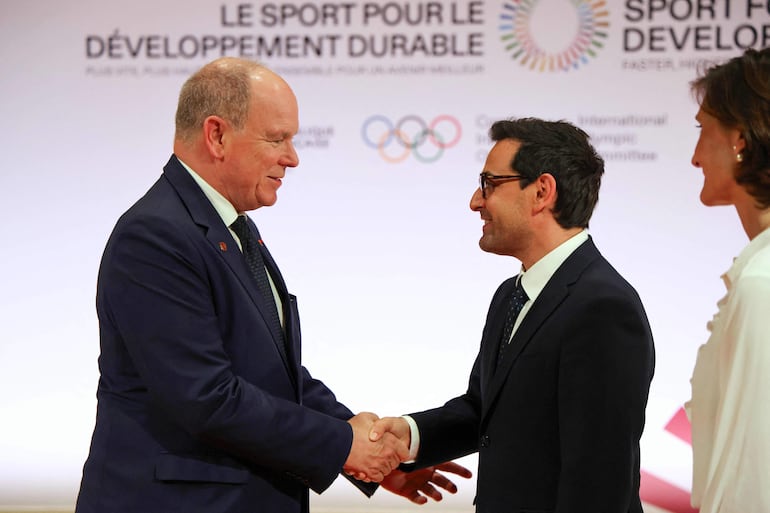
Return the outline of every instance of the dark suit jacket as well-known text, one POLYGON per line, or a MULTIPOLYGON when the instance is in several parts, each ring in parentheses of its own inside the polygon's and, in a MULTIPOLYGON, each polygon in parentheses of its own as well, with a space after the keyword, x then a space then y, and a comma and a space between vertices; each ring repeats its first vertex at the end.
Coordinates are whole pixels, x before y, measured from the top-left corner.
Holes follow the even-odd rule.
POLYGON ((590 239, 574 251, 552 277, 522 321, 499 368, 495 370, 496 354, 504 323, 507 301, 515 282, 512 278, 500 285, 492 300, 483 333, 480 351, 473 368, 467 392, 436 409, 414 414, 421 436, 418 466, 425 466, 479 450, 479 464, 476 503, 479 513, 527 512, 642 513, 639 491, 640 454, 639 441, 643 430, 646 403, 654 365, 653 340, 644 309, 635 290, 604 260, 590 239))
POLYGON ((96 425, 77 503, 78 513, 306 512, 309 487, 318 492, 328 487, 341 471, 352 442, 352 430, 345 420, 353 415, 322 382, 313 379, 300 362, 300 332, 296 298, 289 292, 271 257, 265 261, 283 297, 287 349, 269 328, 263 299, 230 232, 189 173, 172 157, 159 180, 118 222, 106 246, 99 273, 97 295, 101 350, 96 425))

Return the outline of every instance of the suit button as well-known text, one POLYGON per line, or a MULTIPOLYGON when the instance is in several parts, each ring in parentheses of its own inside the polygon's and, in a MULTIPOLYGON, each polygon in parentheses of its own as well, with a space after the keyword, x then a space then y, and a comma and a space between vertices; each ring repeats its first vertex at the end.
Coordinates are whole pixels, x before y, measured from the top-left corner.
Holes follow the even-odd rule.
POLYGON ((486 434, 481 437, 480 442, 481 447, 483 447, 485 448, 490 446, 490 437, 486 434))

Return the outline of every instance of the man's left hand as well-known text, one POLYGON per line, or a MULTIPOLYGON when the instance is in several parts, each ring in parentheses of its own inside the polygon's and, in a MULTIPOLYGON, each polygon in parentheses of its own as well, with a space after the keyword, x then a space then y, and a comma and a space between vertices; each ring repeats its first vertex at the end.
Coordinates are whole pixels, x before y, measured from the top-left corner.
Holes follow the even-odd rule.
POLYGON ((454 462, 446 462, 435 466, 428 467, 410 472, 404 472, 400 470, 394 470, 382 480, 381 486, 394 494, 402 496, 414 503, 421 505, 427 503, 429 498, 439 502, 443 499, 442 494, 436 487, 441 488, 453 494, 457 491, 457 486, 439 471, 449 472, 464 478, 469 478, 473 475, 470 470, 454 462))

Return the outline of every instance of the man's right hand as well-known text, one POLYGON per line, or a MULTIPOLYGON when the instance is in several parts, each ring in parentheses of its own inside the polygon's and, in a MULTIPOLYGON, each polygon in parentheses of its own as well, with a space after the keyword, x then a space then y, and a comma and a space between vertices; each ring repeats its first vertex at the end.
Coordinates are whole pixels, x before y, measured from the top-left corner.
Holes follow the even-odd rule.
POLYGON ((374 422, 370 431, 369 437, 371 441, 377 441, 386 434, 391 434, 403 442, 408 449, 411 443, 411 431, 408 423, 403 417, 385 417, 374 422))
POLYGON ((362 412, 348 420, 353 429, 353 443, 347 459, 343 467, 344 472, 360 480, 368 482, 379 482, 409 456, 408 438, 406 443, 401 439, 393 434, 384 432, 375 440, 370 438, 370 432, 374 424, 378 419, 377 415, 367 412, 362 412))

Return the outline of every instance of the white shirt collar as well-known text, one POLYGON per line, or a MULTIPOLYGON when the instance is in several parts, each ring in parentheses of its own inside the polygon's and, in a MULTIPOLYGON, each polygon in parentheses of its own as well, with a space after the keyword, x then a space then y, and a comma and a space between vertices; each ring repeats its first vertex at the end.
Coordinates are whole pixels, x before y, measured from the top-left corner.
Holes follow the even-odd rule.
POLYGON ((522 268, 520 276, 522 286, 532 302, 536 299, 553 275, 565 260, 583 243, 587 240, 589 236, 588 231, 584 229, 552 250, 533 265, 526 271, 522 268))
POLYGON ((178 160, 196 182, 217 212, 226 226, 230 226, 238 217, 238 213, 231 203, 220 193, 189 167, 187 164, 177 157, 178 160))

